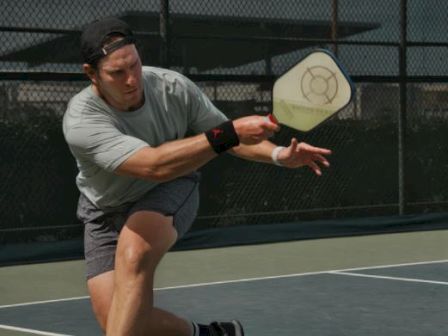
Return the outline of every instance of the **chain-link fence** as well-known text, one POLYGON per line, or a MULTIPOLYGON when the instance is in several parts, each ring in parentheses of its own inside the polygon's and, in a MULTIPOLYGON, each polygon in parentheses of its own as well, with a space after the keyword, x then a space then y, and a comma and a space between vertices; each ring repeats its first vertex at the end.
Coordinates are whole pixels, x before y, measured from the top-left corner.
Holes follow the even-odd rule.
POLYGON ((286 145, 292 136, 319 146, 330 147, 334 152, 331 158, 332 167, 321 177, 316 177, 308 170, 288 170, 273 166, 247 162, 225 155, 203 167, 202 202, 195 229, 305 220, 444 211, 448 208, 446 169, 448 165, 448 82, 447 42, 448 30, 444 15, 448 9, 448 1, 386 0, 361 3, 355 0, 271 1, 267 0, 151 1, 45 1, 3 0, 0 16, 0 231, 0 243, 59 240, 80 237, 82 229, 74 216, 78 194, 75 185, 76 166, 62 137, 61 120, 69 98, 88 84, 81 71, 78 42, 81 27, 95 18, 108 15, 118 16, 129 23, 135 31, 144 64, 166 66, 185 74, 197 82, 217 106, 231 118, 252 114, 266 114, 270 111, 272 81, 312 49, 321 47, 333 50, 356 82, 356 100, 335 118, 310 133, 300 135, 285 127, 272 141, 286 145))

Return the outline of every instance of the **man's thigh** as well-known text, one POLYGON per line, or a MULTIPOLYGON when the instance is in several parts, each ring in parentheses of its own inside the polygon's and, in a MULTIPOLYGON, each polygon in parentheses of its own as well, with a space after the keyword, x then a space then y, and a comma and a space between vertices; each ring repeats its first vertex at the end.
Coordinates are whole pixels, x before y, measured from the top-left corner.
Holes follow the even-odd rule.
POLYGON ((115 262, 115 254, 120 233, 123 227, 130 217, 142 211, 154 212, 173 219, 169 225, 174 225, 179 239, 191 226, 196 216, 199 205, 199 179, 194 174, 161 184, 147 193, 137 202, 114 209, 101 210, 95 207, 91 202, 81 195, 78 207, 78 217, 85 223, 84 240, 85 257, 87 266, 87 278, 90 279, 100 274, 113 270, 115 262))

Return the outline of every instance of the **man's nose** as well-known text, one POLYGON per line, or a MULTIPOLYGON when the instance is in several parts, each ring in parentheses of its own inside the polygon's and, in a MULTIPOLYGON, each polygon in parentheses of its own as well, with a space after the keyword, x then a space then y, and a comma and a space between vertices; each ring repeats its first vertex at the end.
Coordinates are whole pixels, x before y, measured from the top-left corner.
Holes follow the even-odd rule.
POLYGON ((134 86, 136 82, 136 78, 135 73, 134 75, 131 71, 130 73, 128 73, 126 81, 126 85, 130 86, 134 86))

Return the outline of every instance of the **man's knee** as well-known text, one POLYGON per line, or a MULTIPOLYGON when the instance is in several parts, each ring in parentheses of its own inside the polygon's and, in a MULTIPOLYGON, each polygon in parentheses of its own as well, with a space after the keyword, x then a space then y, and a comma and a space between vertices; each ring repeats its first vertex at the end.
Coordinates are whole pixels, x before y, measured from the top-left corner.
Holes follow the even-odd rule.
POLYGON ((136 243, 128 244, 119 250, 117 251, 116 260, 116 265, 121 266, 125 268, 128 274, 136 274, 145 271, 153 270, 161 258, 163 254, 155 249, 152 245, 148 244, 136 243))
POLYGON ((145 211, 141 211, 130 216, 120 235, 116 257, 116 264, 121 262, 128 272, 139 273, 144 270, 147 271, 155 268, 159 261, 175 242, 177 238, 177 234, 172 224, 172 218, 163 216, 156 213, 145 211))

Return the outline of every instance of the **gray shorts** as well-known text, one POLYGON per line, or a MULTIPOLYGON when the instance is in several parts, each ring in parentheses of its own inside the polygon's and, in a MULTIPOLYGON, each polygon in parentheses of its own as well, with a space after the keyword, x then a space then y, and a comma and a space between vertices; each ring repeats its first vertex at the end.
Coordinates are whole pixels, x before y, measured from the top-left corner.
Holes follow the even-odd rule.
POLYGON ((119 234, 128 217, 134 213, 143 210, 155 211, 166 216, 173 216, 173 223, 179 238, 183 236, 191 226, 196 216, 199 205, 199 174, 196 173, 160 184, 146 194, 139 200, 133 203, 128 203, 116 208, 100 209, 94 206, 86 197, 81 194, 78 205, 77 216, 85 224, 84 237, 84 251, 86 262, 86 275, 88 279, 100 274, 114 269, 115 253, 119 234))

